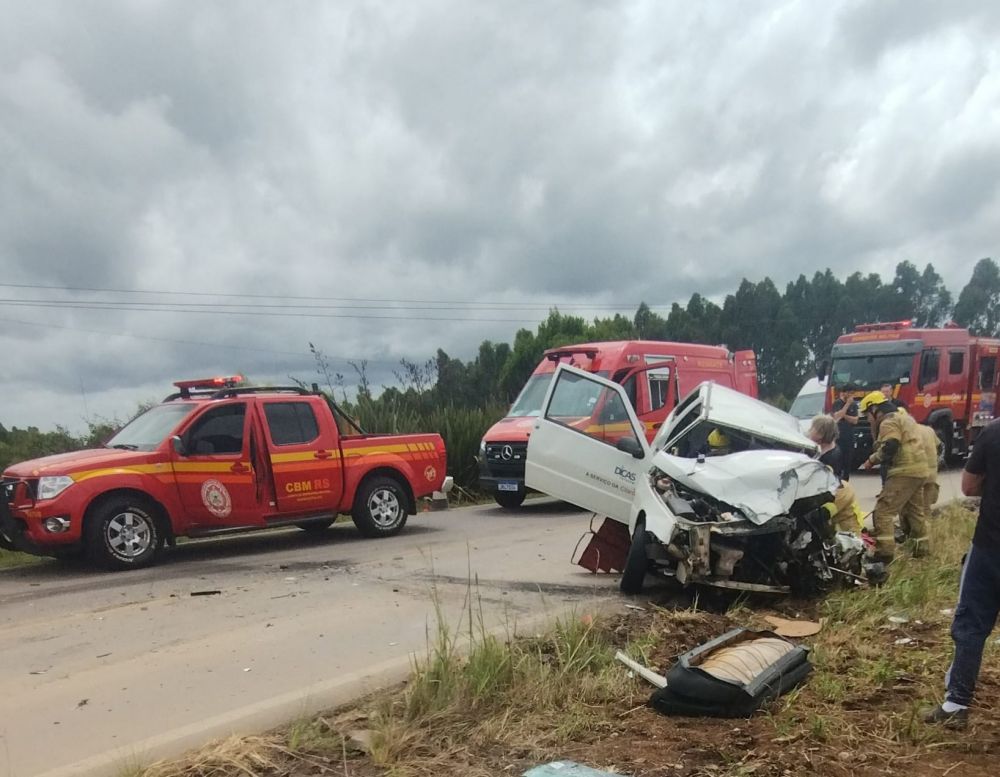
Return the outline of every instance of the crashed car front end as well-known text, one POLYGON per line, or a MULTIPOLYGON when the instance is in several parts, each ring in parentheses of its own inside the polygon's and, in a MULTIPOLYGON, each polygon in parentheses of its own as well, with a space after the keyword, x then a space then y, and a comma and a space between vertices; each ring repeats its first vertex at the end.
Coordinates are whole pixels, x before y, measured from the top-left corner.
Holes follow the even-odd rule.
POLYGON ((801 453, 759 450, 707 458, 687 459, 660 452, 654 459, 654 465, 637 486, 631 534, 641 522, 645 535, 648 571, 674 577, 681 585, 697 584, 729 589, 778 593, 810 593, 834 579, 841 559, 856 567, 846 556, 864 551, 859 537, 839 536, 830 530, 829 515, 823 506, 831 501, 838 482, 827 467, 801 453))

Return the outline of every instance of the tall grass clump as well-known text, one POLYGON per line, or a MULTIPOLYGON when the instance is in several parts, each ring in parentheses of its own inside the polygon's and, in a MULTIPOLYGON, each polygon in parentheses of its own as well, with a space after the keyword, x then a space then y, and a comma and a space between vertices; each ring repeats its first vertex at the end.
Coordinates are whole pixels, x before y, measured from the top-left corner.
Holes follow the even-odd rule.
POLYGON ((558 621, 546 634, 528 638, 515 638, 509 625, 497 633, 487 629, 482 617, 469 610, 470 619, 465 630, 446 627, 440 613, 424 656, 417 662, 401 695, 384 701, 372 717, 374 761, 377 765, 398 769, 404 764, 426 764, 473 743, 480 746, 539 746, 567 740, 597 723, 602 705, 618 705, 633 692, 631 682, 613 666, 613 650, 608 636, 590 617, 582 619, 570 616, 558 621))

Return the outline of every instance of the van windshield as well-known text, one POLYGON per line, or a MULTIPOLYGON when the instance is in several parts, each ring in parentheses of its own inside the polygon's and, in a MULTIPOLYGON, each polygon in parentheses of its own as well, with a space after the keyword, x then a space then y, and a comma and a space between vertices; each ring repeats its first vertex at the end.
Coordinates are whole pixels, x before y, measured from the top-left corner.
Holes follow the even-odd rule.
POLYGON ((167 435, 177 427, 183 419, 195 409, 196 405, 191 403, 171 403, 156 406, 133 419, 105 444, 105 447, 145 451, 152 451, 159 447, 167 435))
POLYGON ((838 387, 848 385, 855 390, 863 390, 876 389, 885 383, 893 384, 909 382, 914 358, 912 352, 903 354, 885 354, 838 357, 833 362, 830 379, 833 385, 838 387))
MULTIPOLYGON (((554 371, 531 376, 512 406, 507 417, 535 417, 540 415, 543 402, 551 381, 554 371)), ((600 371, 595 374, 603 378, 608 378, 608 371, 600 371)))
POLYGON ((825 397, 825 392, 798 395, 789 409, 789 414, 799 419, 810 419, 823 412, 823 408, 825 397))

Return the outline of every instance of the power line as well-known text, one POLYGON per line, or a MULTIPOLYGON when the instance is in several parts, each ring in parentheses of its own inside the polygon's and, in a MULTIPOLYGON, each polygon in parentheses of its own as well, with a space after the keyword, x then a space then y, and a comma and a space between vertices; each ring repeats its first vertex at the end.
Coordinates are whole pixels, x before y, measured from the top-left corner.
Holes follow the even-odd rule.
POLYGON ((363 314, 331 313, 282 312, 270 310, 242 310, 192 309, 184 307, 165 308, 136 307, 136 303, 96 303, 69 301, 51 302, 36 300, 29 301, 5 299, 0 299, 0 307, 49 308, 68 310, 96 310, 122 312, 165 313, 199 315, 215 315, 296 318, 350 319, 390 320, 414 322, 425 321, 452 322, 474 322, 515 324, 522 323, 534 323, 540 320, 536 318, 528 319, 469 317, 394 316, 363 314))
MULTIPOLYGON (((155 342, 211 348, 217 348, 297 357, 312 356, 305 349, 297 352, 246 346, 158 337, 122 332, 113 332, 47 323, 31 322, 14 319, 0 318, 0 322, 31 327, 66 330, 112 337, 120 337, 155 342)), ((345 362, 359 361, 363 359, 327 355, 328 359, 345 362)), ((399 360, 372 359, 366 360, 370 363, 397 364, 399 360)))
MULTIPOLYGON (((317 301, 350 303, 409 304, 420 307, 431 305, 474 307, 478 308, 489 307, 523 309, 546 309, 550 308, 571 309, 599 309, 618 310, 638 308, 640 303, 613 304, 609 303, 598 303, 585 305, 554 302, 541 302, 531 303, 489 300, 476 301, 439 299, 404 299, 266 294, 223 292, 132 289, 9 283, 0 282, 0 287, 83 293, 131 294, 246 299, 317 301)), ((650 305, 651 308, 666 308, 670 305, 650 305)))

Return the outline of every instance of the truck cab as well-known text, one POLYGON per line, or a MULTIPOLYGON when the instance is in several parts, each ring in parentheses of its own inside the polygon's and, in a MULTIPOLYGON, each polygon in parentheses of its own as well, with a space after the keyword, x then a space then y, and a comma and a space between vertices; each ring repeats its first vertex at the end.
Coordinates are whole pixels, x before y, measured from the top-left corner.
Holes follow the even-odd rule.
MULTIPOLYGON (((942 444, 942 461, 952 461, 968 452, 981 428, 994 418, 997 387, 997 362, 1000 340, 972 337, 967 329, 953 325, 938 329, 913 327, 911 320, 858 325, 853 332, 840 336, 833 347, 825 408, 829 412, 838 388, 846 386, 855 398, 888 384, 892 400, 900 405, 918 421, 934 428, 942 444)), ((855 465, 866 457, 871 449, 872 433, 862 418, 854 429, 855 465)))
POLYGON ((421 497, 448 488, 444 443, 437 434, 384 436, 366 434, 321 393, 296 387, 246 387, 236 377, 176 382, 178 391, 130 422, 100 449, 61 454, 12 465, 4 472, 0 500, 0 546, 56 557, 83 550, 94 563, 115 569, 136 568, 152 562, 164 544, 182 536, 192 537, 289 525, 312 531, 329 527, 339 513, 349 512, 361 533, 375 538, 400 532, 421 497))
MULTIPOLYGON (((753 397, 757 396, 756 358, 752 351, 730 352, 726 347, 659 341, 618 341, 580 344, 547 350, 505 417, 488 430, 480 445, 480 487, 493 495, 500 506, 513 510, 521 505, 526 493, 524 478, 528 440, 558 365, 567 365, 612 381, 622 386, 648 440, 652 439, 681 396, 703 381, 713 381, 753 397)), ((601 435, 612 443, 627 431, 627 418, 618 418, 614 406, 606 406, 595 394, 586 414, 576 416, 573 423, 601 435)), ((580 390, 586 392, 587 386, 581 382, 580 390)))

